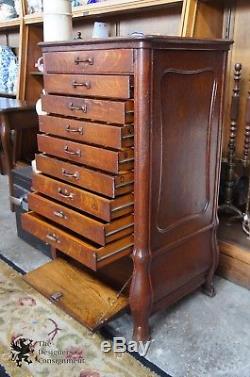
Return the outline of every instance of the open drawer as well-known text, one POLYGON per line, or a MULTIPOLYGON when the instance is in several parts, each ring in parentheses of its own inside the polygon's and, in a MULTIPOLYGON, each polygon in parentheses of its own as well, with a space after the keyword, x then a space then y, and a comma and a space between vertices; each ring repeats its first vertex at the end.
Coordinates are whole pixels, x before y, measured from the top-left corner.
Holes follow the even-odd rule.
POLYGON ((75 162, 78 164, 82 164, 93 168, 116 174, 122 171, 130 170, 134 168, 134 152, 132 148, 125 149, 120 151, 115 151, 103 148, 96 147, 59 138, 41 134, 37 136, 38 142, 38 147, 39 151, 47 154, 53 156, 75 162))
POLYGON ((54 158, 49 157, 45 155, 39 154, 36 157, 37 169, 46 175, 58 178, 63 181, 70 183, 82 188, 113 198, 133 191, 134 178, 134 174, 132 171, 124 172, 120 172, 119 175, 112 175, 95 170, 89 169, 85 167, 70 163, 54 158))
POLYGON ((105 148, 111 148, 120 150, 134 145, 134 128, 132 124, 126 125, 110 125, 102 123, 97 123, 56 116, 39 116, 39 127, 40 131, 46 134, 56 136, 67 139, 73 140, 78 142, 101 146, 105 148))
POLYGON ((126 124, 134 122, 134 104, 133 100, 122 101, 114 100, 105 100, 85 98, 73 97, 54 95, 42 95, 42 110, 51 114, 55 114, 103 122, 114 124, 126 124))
POLYGON ((111 242, 133 233, 134 217, 133 215, 127 215, 107 223, 100 221, 71 209, 62 204, 49 200, 42 196, 34 193, 28 195, 28 203, 31 210, 68 229, 94 242, 103 246, 111 242))
POLYGON ((64 230, 58 226, 41 217, 33 212, 22 214, 22 225, 23 229, 32 234, 39 239, 49 244, 53 247, 71 257, 87 267, 95 271, 119 259, 132 253, 133 249, 133 234, 111 243, 104 247, 92 244, 64 230))
POLYGON ((122 295, 118 297, 116 291, 97 279, 91 274, 86 272, 80 268, 62 259, 59 258, 29 273, 24 277, 25 281, 54 303, 91 330, 96 330, 128 307, 128 298, 122 295))
POLYGON ((79 96, 86 96, 103 97, 123 99, 128 99, 132 97, 133 93, 131 89, 132 83, 132 76, 126 75, 102 75, 62 74, 46 74, 44 77, 44 83, 45 91, 49 93, 79 96))
POLYGON ((132 193, 113 199, 109 199, 92 193, 68 184, 53 179, 40 174, 33 174, 33 179, 32 184, 33 190, 38 192, 65 204, 75 208, 102 220, 109 222, 124 215, 130 214, 133 210, 133 195, 132 193))

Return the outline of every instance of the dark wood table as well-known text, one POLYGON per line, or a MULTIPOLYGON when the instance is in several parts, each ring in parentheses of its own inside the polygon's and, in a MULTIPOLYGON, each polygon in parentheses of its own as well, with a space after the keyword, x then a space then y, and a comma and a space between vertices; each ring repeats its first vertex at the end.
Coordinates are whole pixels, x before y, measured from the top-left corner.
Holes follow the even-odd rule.
MULTIPOLYGON (((0 165, 0 169, 1 173, 5 172, 9 178, 9 187, 10 197, 13 193, 13 186, 10 172, 15 167, 17 162, 21 160, 27 161, 32 159, 37 149, 36 135, 38 130, 38 117, 36 112, 34 103, 8 98, 0 98, 0 138, 4 163, 4 168, 2 162, 0 165), (15 130, 13 139, 11 134, 14 129, 15 130)), ((11 210, 13 210, 13 206, 11 204, 11 210)))

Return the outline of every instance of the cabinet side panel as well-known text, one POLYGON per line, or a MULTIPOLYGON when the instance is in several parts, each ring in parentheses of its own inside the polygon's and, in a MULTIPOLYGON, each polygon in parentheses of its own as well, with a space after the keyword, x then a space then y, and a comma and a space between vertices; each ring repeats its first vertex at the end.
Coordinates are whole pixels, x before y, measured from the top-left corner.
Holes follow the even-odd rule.
POLYGON ((151 273, 154 303, 168 300, 169 294, 177 297, 181 297, 183 289, 189 291, 196 288, 194 281, 200 276, 200 282, 204 282, 209 274, 214 270, 217 258, 215 231, 217 224, 217 200, 218 178, 220 166, 221 134, 221 101, 225 62, 224 52, 204 51, 155 51, 153 72, 154 78, 151 138, 150 193, 150 249, 152 253, 151 273))
POLYGON ((155 51, 154 75, 153 116, 151 147, 152 154, 151 159, 151 251, 156 251, 160 249, 171 248, 175 243, 192 236, 205 229, 216 225, 215 207, 216 203, 217 172, 219 168, 218 153, 220 145, 220 111, 223 58, 223 53, 217 52, 189 51, 155 51))
POLYGON ((172 248, 166 253, 162 253, 152 260, 151 268, 152 274, 152 282, 154 290, 154 303, 159 302, 161 299, 173 294, 178 290, 185 286, 195 278, 201 275, 203 276, 203 282, 205 281, 207 269, 211 262, 211 253, 213 238, 212 230, 201 233, 195 237, 191 237, 184 242, 172 248))

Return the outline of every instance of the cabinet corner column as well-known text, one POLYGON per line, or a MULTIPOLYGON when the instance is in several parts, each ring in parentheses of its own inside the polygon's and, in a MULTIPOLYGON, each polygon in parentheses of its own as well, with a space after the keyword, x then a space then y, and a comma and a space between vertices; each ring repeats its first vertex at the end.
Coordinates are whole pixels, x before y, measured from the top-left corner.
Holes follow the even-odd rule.
POLYGON ((135 239, 133 256, 134 268, 129 300, 134 324, 133 339, 137 341, 146 341, 150 338, 149 320, 152 304, 152 290, 150 274, 151 258, 149 247, 149 201, 150 159, 150 126, 151 68, 151 49, 139 49, 134 51, 135 55, 135 122, 134 126, 135 130, 135 183, 134 187, 135 201, 135 228, 134 233, 135 239))

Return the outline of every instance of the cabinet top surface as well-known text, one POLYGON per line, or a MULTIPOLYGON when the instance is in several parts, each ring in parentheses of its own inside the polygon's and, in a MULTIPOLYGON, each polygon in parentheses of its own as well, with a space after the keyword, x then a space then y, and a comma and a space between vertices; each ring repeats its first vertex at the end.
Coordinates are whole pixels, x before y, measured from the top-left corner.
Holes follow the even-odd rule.
POLYGON ((148 36, 124 37, 116 37, 101 39, 78 40, 58 42, 44 42, 40 44, 44 52, 51 51, 59 51, 92 49, 127 48, 149 48, 176 49, 211 50, 228 50, 233 41, 227 40, 221 40, 217 39, 213 40, 188 38, 180 37, 160 36, 146 35, 148 36))
POLYGON ((35 109, 35 104, 31 102, 23 101, 18 100, 16 99, 1 97, 0 100, 0 114, 3 113, 8 112, 19 111, 23 111, 33 109, 35 109))

